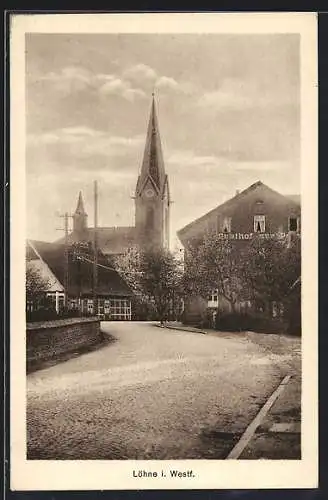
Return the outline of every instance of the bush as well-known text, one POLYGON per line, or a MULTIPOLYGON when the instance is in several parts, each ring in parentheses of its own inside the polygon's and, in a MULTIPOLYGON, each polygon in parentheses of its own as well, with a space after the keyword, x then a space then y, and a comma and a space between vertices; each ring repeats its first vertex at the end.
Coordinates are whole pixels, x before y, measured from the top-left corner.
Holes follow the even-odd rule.
POLYGON ((241 314, 243 313, 229 313, 221 314, 219 313, 216 318, 216 329, 226 331, 244 331, 249 329, 250 322, 250 318, 247 313, 241 314))
POLYGON ((26 312, 26 321, 29 322, 36 322, 49 321, 54 320, 58 318, 58 316, 55 309, 42 308, 35 310, 26 312))
POLYGON ((26 322, 37 322, 50 321, 64 319, 80 317, 89 317, 94 315, 87 312, 80 314, 80 311, 77 309, 70 309, 61 311, 57 314, 56 310, 52 308, 42 308, 32 311, 26 311, 26 322))
POLYGON ((286 327, 281 319, 272 318, 264 315, 245 313, 236 313, 227 313, 223 315, 218 315, 216 319, 216 330, 225 331, 252 331, 260 333, 278 333, 285 332, 286 327))

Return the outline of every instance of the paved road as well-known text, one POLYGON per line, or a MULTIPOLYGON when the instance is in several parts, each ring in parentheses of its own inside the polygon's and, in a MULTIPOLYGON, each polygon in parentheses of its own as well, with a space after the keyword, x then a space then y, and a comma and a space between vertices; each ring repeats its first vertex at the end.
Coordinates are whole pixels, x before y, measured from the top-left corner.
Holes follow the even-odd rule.
POLYGON ((224 458, 286 372, 294 369, 292 345, 275 354, 270 346, 255 342, 244 336, 218 337, 161 328, 149 323, 103 323, 103 330, 115 336, 115 341, 98 350, 31 374, 27 377, 27 390, 28 459, 167 459, 224 458))

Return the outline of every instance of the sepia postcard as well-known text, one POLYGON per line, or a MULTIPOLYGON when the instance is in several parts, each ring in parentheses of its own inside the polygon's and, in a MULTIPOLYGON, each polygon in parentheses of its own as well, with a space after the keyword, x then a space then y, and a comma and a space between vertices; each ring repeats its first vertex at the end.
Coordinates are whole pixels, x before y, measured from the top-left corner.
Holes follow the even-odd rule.
POLYGON ((12 15, 10 26, 10 205, 11 229, 10 364, 11 490, 96 490, 316 488, 318 479, 318 421, 317 178, 317 19, 314 13, 258 13, 60 14, 12 15))

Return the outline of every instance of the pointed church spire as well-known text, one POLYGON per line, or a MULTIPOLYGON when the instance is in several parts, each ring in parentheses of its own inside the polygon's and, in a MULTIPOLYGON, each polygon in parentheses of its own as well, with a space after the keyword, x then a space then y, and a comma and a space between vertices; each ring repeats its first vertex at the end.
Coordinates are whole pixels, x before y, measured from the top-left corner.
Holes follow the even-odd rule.
POLYGON ((77 206, 75 213, 76 214, 85 214, 84 205, 82 196, 82 192, 80 190, 79 194, 77 206))
POLYGON ((87 228, 87 213, 85 212, 83 200, 82 196, 82 192, 80 190, 77 205, 75 212, 73 216, 73 231, 75 232, 82 238, 87 228))
POLYGON ((139 189, 142 187, 146 179, 150 177, 158 190, 161 191, 165 180, 165 171, 162 151, 160 135, 157 117, 154 92, 152 94, 152 101, 145 146, 141 172, 138 184, 139 189))
POLYGON ((135 203, 136 211, 135 222, 137 236, 139 245, 141 249, 160 248, 168 248, 169 244, 169 239, 170 201, 168 177, 165 172, 158 122, 157 117, 154 93, 153 93, 145 147, 141 171, 137 183, 135 197, 135 203))

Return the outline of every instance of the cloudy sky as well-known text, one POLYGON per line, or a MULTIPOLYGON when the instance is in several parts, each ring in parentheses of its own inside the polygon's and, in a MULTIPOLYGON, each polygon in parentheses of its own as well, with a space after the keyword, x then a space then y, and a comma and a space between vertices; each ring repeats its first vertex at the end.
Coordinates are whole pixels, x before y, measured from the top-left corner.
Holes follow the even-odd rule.
POLYGON ((57 212, 74 211, 79 190, 83 192, 90 225, 93 221, 92 210, 93 180, 99 180, 99 225, 134 225, 134 203, 132 197, 141 163, 152 93, 155 88, 164 158, 170 182, 172 200, 172 237, 177 230, 235 194, 236 189, 243 189, 259 179, 284 194, 300 193, 299 94, 299 39, 297 35, 170 35, 92 34, 78 35, 31 34, 26 36, 27 149, 26 154, 28 237, 51 241, 61 236, 56 229, 61 223, 56 217, 57 212))

